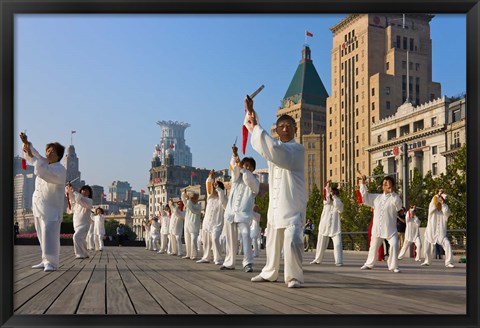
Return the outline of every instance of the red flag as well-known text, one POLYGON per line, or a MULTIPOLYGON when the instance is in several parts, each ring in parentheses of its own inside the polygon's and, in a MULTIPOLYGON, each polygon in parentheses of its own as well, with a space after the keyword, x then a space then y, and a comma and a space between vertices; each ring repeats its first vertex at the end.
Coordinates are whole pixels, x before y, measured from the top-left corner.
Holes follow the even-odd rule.
POLYGON ((357 189, 356 192, 357 200, 358 204, 362 204, 363 202, 362 194, 361 196, 360 190, 357 189))
POLYGON ((170 144, 169 148, 170 147, 172 149, 176 148, 175 147, 175 145, 174 144, 170 144))
POLYGON ((22 170, 26 170, 27 168, 26 160, 23 158, 21 160, 21 166, 22 170))
POLYGON ((196 172, 192 171, 191 174, 192 177, 197 176, 196 172))
POLYGON ((157 144, 156 149, 156 151, 159 152, 162 150, 160 148, 157 144))
POLYGON ((313 34, 311 32, 307 31, 306 32, 306 36, 311 37, 313 37, 313 34))
POLYGON ((145 190, 141 189, 141 193, 145 193, 145 190))
POLYGON ((248 138, 248 130, 244 124, 242 127, 242 153, 245 154, 246 150, 246 146, 248 138))
POLYGON ((113 201, 116 202, 117 202, 117 198, 114 198, 113 201))

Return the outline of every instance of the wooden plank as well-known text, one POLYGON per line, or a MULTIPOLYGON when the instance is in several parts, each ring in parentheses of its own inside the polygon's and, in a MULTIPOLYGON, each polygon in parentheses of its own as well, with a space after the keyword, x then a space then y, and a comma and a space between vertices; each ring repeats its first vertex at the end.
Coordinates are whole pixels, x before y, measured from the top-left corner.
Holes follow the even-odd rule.
POLYGON ((87 263, 63 291, 57 299, 53 303, 50 308, 45 312, 48 314, 76 314, 79 304, 83 297, 84 292, 91 277, 94 269, 94 264, 87 263))
POLYGON ((106 314, 106 268, 105 264, 96 264, 90 279, 77 309, 76 314, 106 314))
POLYGON ((106 267, 106 276, 107 286, 106 291, 107 299, 106 297, 107 303, 106 307, 107 311, 107 314, 136 314, 135 310, 128 296, 128 293, 124 285, 116 265, 114 264, 108 264, 106 267))

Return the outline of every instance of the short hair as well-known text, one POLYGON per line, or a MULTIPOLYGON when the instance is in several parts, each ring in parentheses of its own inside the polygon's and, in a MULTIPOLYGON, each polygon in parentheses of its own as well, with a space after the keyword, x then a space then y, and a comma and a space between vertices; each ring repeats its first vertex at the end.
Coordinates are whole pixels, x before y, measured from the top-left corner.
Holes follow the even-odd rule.
POLYGON ((256 167, 256 162, 254 158, 252 157, 245 157, 241 160, 240 165, 241 167, 242 165, 242 168, 245 163, 249 163, 252 167, 254 171, 256 167))
POLYGON ((225 189, 224 185, 222 181, 216 181, 219 188, 223 190, 225 189))
POLYGON ((332 188, 331 190, 333 195, 339 196, 340 194, 340 190, 337 188, 332 188))
POLYGON ((80 191, 81 194, 82 190, 86 190, 89 191, 89 196, 87 197, 92 198, 93 194, 92 188, 88 185, 85 185, 81 187, 79 191, 80 191))
POLYGON ((99 209, 100 213, 100 214, 104 214, 104 212, 103 208, 99 207, 97 207, 95 211, 96 213, 99 209))
POLYGON ((290 120, 292 123, 294 127, 296 127, 296 123, 295 119, 291 116, 287 114, 283 114, 277 119, 276 123, 276 127, 278 127, 278 125, 281 121, 290 120))
POLYGON ((59 143, 57 142, 53 142, 55 143, 49 143, 46 145, 46 149, 53 148, 54 148, 55 152, 59 157, 58 163, 61 159, 62 159, 64 155, 65 147, 59 143))
POLYGON ((394 188, 395 186, 395 181, 393 177, 391 176, 385 176, 382 180, 382 184, 384 180, 385 182, 385 180, 390 181, 391 187, 394 188))

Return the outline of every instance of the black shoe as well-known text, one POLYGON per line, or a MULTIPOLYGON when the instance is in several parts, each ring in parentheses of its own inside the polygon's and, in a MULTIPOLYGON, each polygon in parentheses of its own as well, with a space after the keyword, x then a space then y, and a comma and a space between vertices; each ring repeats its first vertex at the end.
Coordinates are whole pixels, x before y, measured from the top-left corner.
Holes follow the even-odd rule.
POLYGON ((247 264, 243 269, 244 272, 253 272, 253 269, 252 264, 247 264))
POLYGON ((233 268, 227 267, 222 265, 220 268, 220 270, 235 270, 235 268, 233 268))

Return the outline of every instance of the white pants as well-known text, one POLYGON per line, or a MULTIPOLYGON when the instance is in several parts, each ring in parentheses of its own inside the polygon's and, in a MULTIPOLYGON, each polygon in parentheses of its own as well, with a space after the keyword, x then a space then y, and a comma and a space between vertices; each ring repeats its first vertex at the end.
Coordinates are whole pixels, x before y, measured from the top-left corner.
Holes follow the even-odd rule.
MULTIPOLYGON (((451 245, 447 237, 445 237, 440 244, 443 248, 445 252, 445 265, 452 264, 453 264, 452 253, 451 245)), ((425 263, 430 264, 431 264, 431 261, 433 257, 434 259, 435 244, 430 243, 426 241, 425 250, 425 263)))
POLYGON ((57 270, 59 266, 60 242, 60 231, 61 221, 47 221, 39 217, 34 217, 34 223, 41 249, 42 255, 42 262, 44 265, 48 264, 52 265, 57 270))
POLYGON ((203 250, 203 255, 202 259, 211 261, 210 260, 212 256, 212 241, 211 236, 209 231, 203 230, 202 229, 201 235, 202 233, 201 240, 202 238, 203 250))
POLYGON ((245 223, 240 222, 236 223, 232 223, 225 221, 226 228, 227 250, 225 259, 223 265, 227 267, 234 267, 237 249, 237 244, 239 236, 242 241, 243 251, 243 258, 242 265, 245 266, 248 264, 253 264, 253 253, 251 245, 250 230, 250 226, 245 223))
POLYGON ((160 241, 161 241, 160 246, 160 251, 164 253, 166 253, 168 249, 168 234, 161 234, 160 241))
MULTIPOLYGON (((342 236, 340 232, 334 236, 331 237, 333 242, 335 264, 343 264, 343 255, 342 236)), ((321 263, 328 245, 329 240, 329 236, 319 234, 318 237, 316 249, 316 255, 314 261, 321 263)))
POLYGON ((266 263, 260 274, 263 279, 271 281, 276 281, 279 275, 280 261, 283 248, 284 260, 284 280, 286 284, 295 278, 299 283, 304 283, 304 278, 302 265, 304 245, 303 238, 303 225, 291 225, 285 228, 274 229, 270 224, 268 227, 268 235, 266 243, 266 263))
POLYGON ((149 248, 154 250, 152 251, 157 251, 159 243, 160 236, 157 234, 152 234, 151 237, 151 248, 149 248))
POLYGON ((398 258, 400 259, 403 258, 407 250, 413 244, 415 244, 416 248, 416 255, 415 260, 418 261, 420 260, 420 256, 422 247, 422 245, 420 237, 416 237, 414 241, 405 240, 401 250, 400 250, 398 258))
POLYGON ((254 237, 256 238, 252 238, 253 254, 254 257, 259 257, 260 253, 260 238, 258 237, 254 237))
POLYGON ((192 233, 185 231, 185 236, 186 252, 186 256, 192 259, 196 258, 198 253, 197 253, 198 233, 192 233))
POLYGON ((174 234, 169 234, 168 237, 168 253, 171 254, 177 254, 177 243, 176 238, 174 234))
MULTIPOLYGON (((398 269, 398 264, 399 242, 398 236, 396 233, 388 239, 389 247, 389 255, 387 261, 388 269, 391 270, 398 269)), ((372 236, 371 239, 367 260, 365 263, 366 266, 373 268, 377 261, 378 250, 384 239, 380 237, 376 237, 372 236)))
POLYGON ((86 239, 87 239, 87 247, 90 251, 91 250, 95 249, 95 242, 94 227, 94 223, 92 222, 90 222, 90 224, 86 239))
POLYGON ((175 235, 176 245, 177 255, 179 256, 183 256, 183 251, 182 236, 180 235, 175 235))
POLYGON ((104 245, 103 238, 104 236, 100 234, 96 234, 98 235, 94 235, 94 239, 95 249, 98 250, 103 250, 104 245))
POLYGON ((148 233, 147 235, 146 233, 144 239, 145 237, 146 248, 147 250, 151 250, 152 248, 152 240, 150 234, 148 233))
POLYGON ((89 222, 85 220, 75 220, 74 218, 74 230, 75 232, 73 236, 74 250, 75 255, 80 257, 84 257, 88 256, 87 243, 86 238, 89 228, 89 222))

